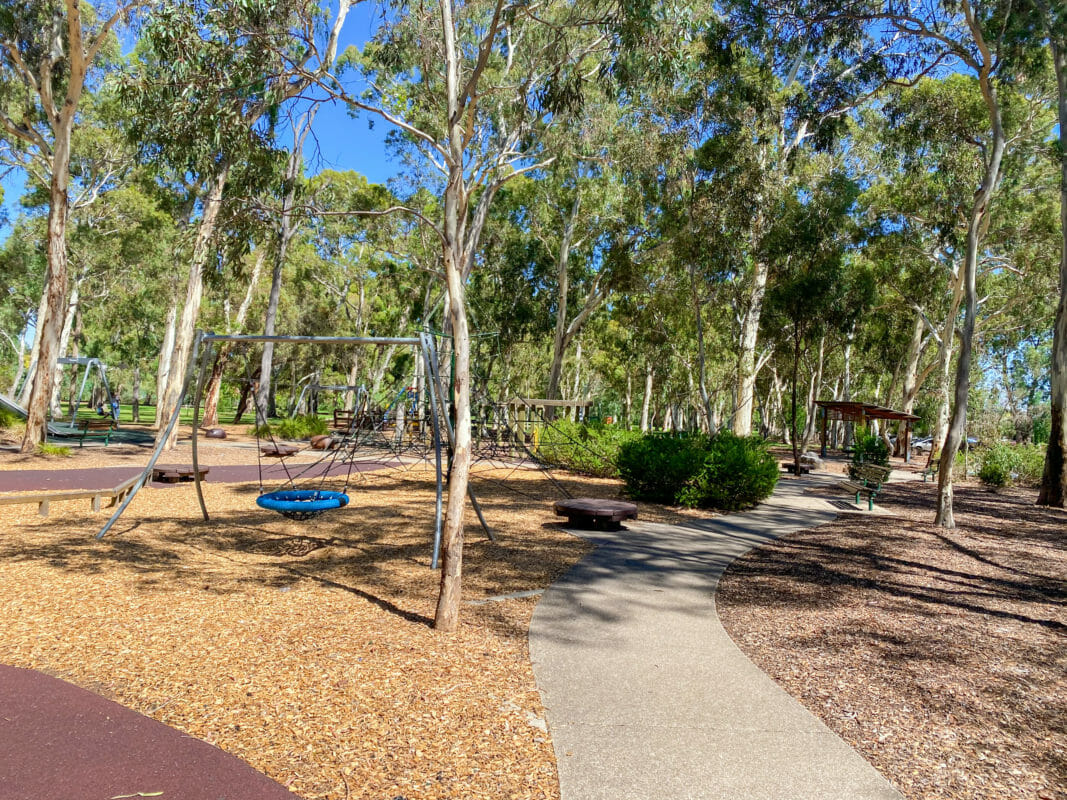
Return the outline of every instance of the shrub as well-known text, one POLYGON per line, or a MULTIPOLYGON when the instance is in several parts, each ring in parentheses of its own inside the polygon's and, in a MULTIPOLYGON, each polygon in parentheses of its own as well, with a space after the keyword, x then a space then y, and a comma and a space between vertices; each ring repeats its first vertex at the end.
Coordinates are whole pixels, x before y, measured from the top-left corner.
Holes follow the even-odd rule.
POLYGON ((981 462, 978 472, 978 477, 983 483, 995 487, 1002 487, 1011 483, 1013 479, 1013 473, 1017 473, 1019 464, 1019 457, 1014 447, 1003 443, 997 443, 986 449, 981 457, 981 462))
POLYGON ((1043 475, 1046 450, 1045 445, 1020 445, 1016 447, 1018 480, 1023 483, 1034 485, 1039 484, 1043 475))
POLYGON ((677 496, 678 503, 691 507, 712 508, 730 511, 753 506, 772 494, 779 476, 778 462, 769 451, 766 442, 758 437, 739 437, 729 431, 723 431, 710 440, 703 463, 677 496))
POLYGON ((708 437, 697 434, 674 434, 652 433, 623 444, 619 449, 616 462, 620 476, 625 481, 629 495, 633 498, 665 503, 678 503, 679 494, 702 468, 708 455, 708 437))
POLYGON ((248 434, 263 438, 268 438, 272 436, 285 439, 306 439, 316 435, 325 435, 329 429, 325 420, 314 414, 306 414, 282 419, 273 423, 262 423, 249 428, 248 434))
POLYGON ((728 431, 723 431, 713 437, 697 434, 649 434, 620 447, 617 463, 631 498, 730 511, 754 505, 771 494, 778 480, 779 468, 765 441, 757 437, 739 437, 728 431))
POLYGON ((10 428, 14 428, 22 424, 21 418, 11 411, 3 407, 0 407, 0 430, 10 428))
POLYGON ((49 443, 42 443, 37 445, 36 452, 41 455, 63 457, 69 457, 71 454, 71 448, 67 446, 57 445, 49 443))
POLYGON ((305 439, 315 435, 323 435, 328 433, 328 426, 325 420, 314 414, 304 414, 280 420, 276 426, 276 432, 280 437, 288 439, 305 439))
POLYGON ((616 459, 620 449, 624 444, 640 437, 639 433, 597 422, 577 423, 558 418, 540 430, 537 456, 545 464, 580 473, 600 477, 617 477, 616 459))
POLYGON ((854 443, 854 448, 851 465, 849 469, 850 478, 856 480, 856 468, 862 464, 872 464, 889 467, 889 451, 887 446, 881 438, 870 434, 864 431, 857 431, 854 443))

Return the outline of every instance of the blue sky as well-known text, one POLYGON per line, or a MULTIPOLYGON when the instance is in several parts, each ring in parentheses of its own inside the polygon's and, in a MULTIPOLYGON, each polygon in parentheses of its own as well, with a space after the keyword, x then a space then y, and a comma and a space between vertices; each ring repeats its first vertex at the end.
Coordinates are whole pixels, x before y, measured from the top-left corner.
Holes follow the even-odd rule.
MULTIPOLYGON (((383 141, 391 126, 379 119, 371 129, 366 114, 352 119, 346 107, 336 103, 326 103, 320 109, 314 122, 313 133, 306 142, 305 151, 308 172, 317 172, 323 169, 352 170, 362 173, 372 183, 383 183, 398 173, 398 164, 389 158, 383 141)), ((340 42, 339 53, 352 44, 360 46, 373 34, 375 17, 380 13, 375 3, 363 2, 355 5, 347 17, 340 42)), ((22 173, 12 172, 0 180, 3 191, 3 212, 0 219, 6 216, 8 224, 0 225, 0 243, 10 234, 10 225, 19 213, 19 199, 25 186, 22 173)))

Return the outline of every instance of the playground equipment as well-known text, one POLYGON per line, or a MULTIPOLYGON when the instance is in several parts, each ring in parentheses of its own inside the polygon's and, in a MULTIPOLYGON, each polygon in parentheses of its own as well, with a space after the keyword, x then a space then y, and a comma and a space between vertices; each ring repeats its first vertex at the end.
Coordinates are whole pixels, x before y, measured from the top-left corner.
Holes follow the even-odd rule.
MULTIPOLYGON (((50 421, 47 425, 47 433, 53 437, 81 437, 84 433, 83 428, 77 424, 77 416, 90 378, 94 371, 98 374, 100 383, 106 394, 108 406, 107 416, 117 422, 118 416, 118 405, 110 389, 107 379, 107 365, 98 358, 80 358, 67 357, 56 359, 59 367, 72 365, 85 368, 79 387, 78 394, 73 404, 69 422, 50 421)), ((0 395, 0 406, 23 419, 28 417, 28 411, 15 401, 0 395)))
MULTIPOLYGON (((102 539, 120 517, 149 478, 166 442, 177 426, 182 403, 196 379, 192 423, 192 459, 197 497, 204 519, 210 520, 200 481, 198 447, 199 412, 208 366, 212 360, 215 343, 283 343, 356 346, 377 345, 409 346, 417 349, 426 371, 425 387, 434 456, 436 497, 435 504, 433 553, 431 565, 436 568, 439 558, 443 520, 443 452, 441 432, 442 427, 451 446, 454 442, 454 433, 445 405, 435 342, 429 334, 423 333, 416 337, 352 337, 221 335, 198 332, 194 339, 191 356, 175 410, 160 436, 148 464, 122 503, 95 536, 102 539)), ((265 508, 297 515, 293 519, 308 519, 330 508, 341 508, 348 498, 330 497, 319 495, 282 496, 267 497, 265 508), (288 507, 283 503, 311 503, 315 505, 288 507)), ((360 434, 359 426, 352 426, 351 440, 334 450, 327 450, 324 458, 346 458, 350 471, 360 434)), ((490 539, 495 539, 482 513, 472 488, 468 484, 468 495, 482 525, 490 539)), ((301 476, 289 473, 287 467, 287 482, 295 487, 294 481, 301 476)))
POLYGON ((77 396, 71 406, 70 426, 74 427, 90 377, 95 369, 99 377, 99 381, 106 395, 107 409, 105 416, 109 416, 118 421, 118 404, 111 391, 107 378, 107 365, 98 358, 79 358, 67 357, 57 359, 57 364, 62 366, 72 365, 85 368, 79 388, 77 396))

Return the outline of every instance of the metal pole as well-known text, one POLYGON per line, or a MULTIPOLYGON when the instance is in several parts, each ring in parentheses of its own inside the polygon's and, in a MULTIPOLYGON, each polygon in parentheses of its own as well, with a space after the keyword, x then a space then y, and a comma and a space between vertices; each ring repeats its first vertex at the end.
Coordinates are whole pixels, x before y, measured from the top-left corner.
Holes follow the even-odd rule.
POLYGON ((71 416, 71 427, 74 427, 78 410, 79 409, 84 392, 85 386, 91 370, 91 366, 86 365, 79 391, 77 401, 71 416))
MULTIPOLYGON (((438 568, 442 534, 443 512, 442 449, 435 388, 433 381, 426 381, 431 407, 431 419, 433 432, 435 452, 435 482, 436 486, 435 511, 435 524, 434 539, 431 568, 438 568)), ((420 347, 428 374, 432 374, 433 370, 430 361, 432 352, 434 359, 437 355, 427 334, 421 334, 420 339, 420 347)))
POLYGON ((210 361, 213 350, 213 342, 208 342, 203 353, 200 358, 200 367, 194 397, 194 403, 192 421, 192 439, 191 443, 192 463, 194 474, 194 482, 198 500, 205 522, 210 520, 202 490, 198 456, 198 444, 199 412, 206 372, 206 365, 210 361))
MULTIPOLYGON (((454 451, 455 444, 454 433, 451 420, 444 405, 444 394, 439 370, 435 369, 431 378, 436 384, 438 400, 450 447, 454 451)), ((468 479, 467 492, 473 508, 488 538, 495 543, 497 539, 485 519, 478 501, 468 479)), ((434 345, 434 361, 436 361, 436 349, 434 345)))
POLYGON ((106 372, 107 367, 102 362, 98 362, 97 367, 100 373, 102 382, 108 398, 109 406, 108 412, 113 418, 115 422, 118 422, 118 412, 110 405, 115 399, 110 388, 109 383, 107 379, 106 372))
POLYGON ((159 437, 147 466, 141 475, 131 488, 125 499, 119 507, 96 535, 95 539, 102 539, 127 508, 139 490, 143 487, 151 473, 171 433, 177 424, 180 414, 182 403, 193 378, 195 367, 198 360, 199 351, 202 335, 197 335, 193 342, 192 351, 184 381, 179 394, 174 412, 165 429, 159 437))
POLYGON ((204 341, 213 342, 240 342, 261 343, 274 342, 325 344, 375 344, 420 345, 420 339, 415 337, 354 337, 332 336, 283 336, 211 334, 204 336, 204 341))

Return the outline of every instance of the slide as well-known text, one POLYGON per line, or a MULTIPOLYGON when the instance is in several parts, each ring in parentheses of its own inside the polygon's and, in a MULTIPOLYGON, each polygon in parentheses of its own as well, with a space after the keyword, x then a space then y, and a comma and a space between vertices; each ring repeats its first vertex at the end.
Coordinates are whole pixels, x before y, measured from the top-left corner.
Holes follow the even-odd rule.
MULTIPOLYGON (((24 419, 28 416, 27 410, 15 402, 0 394, 0 407, 4 408, 20 417, 24 419)), ((58 437, 75 435, 76 431, 68 425, 57 424, 49 422, 47 426, 49 435, 58 437)))

